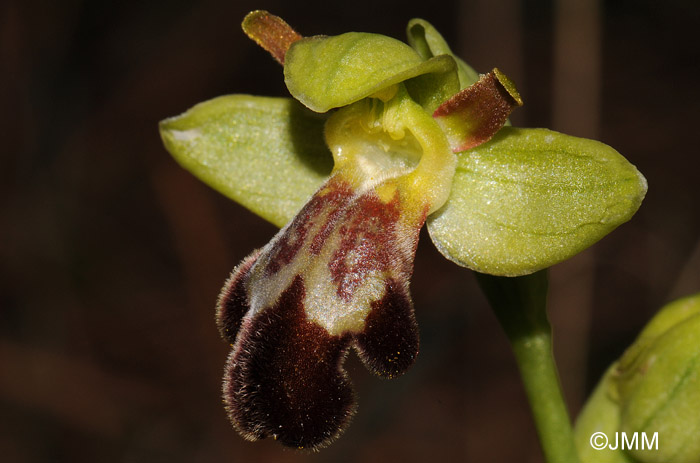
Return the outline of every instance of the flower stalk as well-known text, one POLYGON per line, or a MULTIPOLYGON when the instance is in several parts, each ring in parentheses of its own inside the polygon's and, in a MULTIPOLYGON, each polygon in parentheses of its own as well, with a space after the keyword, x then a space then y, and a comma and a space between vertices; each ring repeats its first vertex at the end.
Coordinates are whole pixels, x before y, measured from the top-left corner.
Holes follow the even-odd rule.
POLYGON ((577 454, 570 420, 561 389, 557 370, 552 351, 552 331, 546 313, 546 295, 548 283, 547 269, 526 276, 509 278, 476 273, 478 280, 511 344, 530 405, 544 455, 547 463, 575 463, 579 461, 577 454))

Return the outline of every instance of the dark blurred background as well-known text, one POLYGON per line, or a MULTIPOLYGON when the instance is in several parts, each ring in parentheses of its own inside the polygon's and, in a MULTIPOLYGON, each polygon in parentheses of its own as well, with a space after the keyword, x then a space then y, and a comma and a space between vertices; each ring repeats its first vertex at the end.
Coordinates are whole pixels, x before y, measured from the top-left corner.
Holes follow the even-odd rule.
POLYGON ((296 453, 268 441, 248 444, 228 424, 220 401, 220 380, 228 347, 216 333, 212 310, 220 287, 232 266, 275 234, 275 228, 201 184, 172 160, 161 145, 156 123, 201 101, 227 93, 286 95, 279 65, 240 32, 240 20, 251 9, 267 9, 283 17, 303 35, 334 34, 355 30, 384 33, 403 40, 406 21, 415 16, 430 20, 465 59, 482 72, 497 66, 514 79, 526 103, 512 118, 515 125, 548 128, 599 139, 621 151, 649 180, 649 193, 637 216, 586 252, 551 270, 550 309, 564 390, 574 415, 606 366, 618 357, 656 310, 671 298, 700 291, 700 196, 697 134, 700 4, 693 0, 552 1, 482 0, 406 2, 383 0, 339 2, 227 1, 59 1, 5 0, 0 7, 0 336, 0 459, 4 462, 468 462, 541 462, 542 456, 509 346, 469 272, 441 258, 424 233, 418 251, 412 289, 423 343, 418 361, 405 376, 388 382, 371 376, 351 354, 346 364, 359 396, 359 412, 344 437, 318 454, 296 453))

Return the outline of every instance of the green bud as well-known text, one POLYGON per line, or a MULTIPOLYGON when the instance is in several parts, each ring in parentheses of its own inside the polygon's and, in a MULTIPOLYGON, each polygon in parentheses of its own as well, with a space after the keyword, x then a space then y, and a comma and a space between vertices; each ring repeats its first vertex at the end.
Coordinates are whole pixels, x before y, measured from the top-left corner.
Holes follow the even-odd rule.
POLYGON ((650 441, 654 434, 658 433, 658 447, 644 448, 640 445, 626 450, 625 458, 642 463, 700 463, 700 440, 696 439, 700 431, 700 293, 667 305, 655 316, 617 363, 613 365, 584 409, 577 424, 576 434, 583 461, 599 462, 604 453, 586 448, 586 441, 595 431, 605 432, 609 438, 616 433, 624 433, 628 436, 647 436, 650 441), (592 452, 595 458, 583 458, 592 452))
POLYGON ((659 433, 659 451, 632 451, 633 455, 643 462, 685 463, 700 462, 700 440, 696 439, 700 431, 700 294, 668 304, 650 323, 637 340, 619 361, 616 380, 621 408, 621 430, 628 433, 633 432, 659 433))
POLYGON ((634 461, 627 453, 620 450, 620 445, 612 445, 616 450, 609 449, 610 439, 614 439, 620 428, 620 408, 615 392, 614 377, 616 365, 612 365, 605 374, 597 386, 577 419, 574 434, 574 438, 581 463, 630 463, 634 461))

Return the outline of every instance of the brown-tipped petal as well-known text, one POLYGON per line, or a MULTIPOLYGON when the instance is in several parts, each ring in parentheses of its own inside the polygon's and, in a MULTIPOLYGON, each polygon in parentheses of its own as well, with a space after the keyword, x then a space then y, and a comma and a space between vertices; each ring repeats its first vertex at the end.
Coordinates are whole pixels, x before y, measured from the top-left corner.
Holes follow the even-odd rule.
POLYGON ((354 393, 341 365, 351 341, 350 335, 331 336, 322 328, 306 319, 303 304, 305 292, 303 277, 297 276, 273 306, 265 309, 245 321, 242 331, 227 364, 224 388, 224 399, 230 418, 239 431, 250 440, 271 436, 288 446, 299 448, 318 448, 327 445, 345 428, 355 409, 354 393))
POLYGON ((291 45, 303 37, 292 29, 284 20, 279 17, 262 10, 257 10, 247 14, 243 21, 242 26, 245 33, 253 40, 272 55, 275 60, 284 66, 285 54, 291 45))
POLYGON ((511 80, 496 68, 489 73, 482 76, 478 82, 456 94, 436 109, 433 116, 446 134, 451 148, 454 152, 461 152, 475 147, 491 139, 505 123, 508 117, 514 108, 523 104, 520 96, 511 80))
POLYGON ((399 282, 388 278, 384 298, 372 303, 372 308, 366 319, 364 330, 355 337, 355 346, 365 365, 376 374, 388 378, 392 378, 402 374, 412 365, 418 353, 419 343, 418 328, 415 318, 412 303, 407 288, 399 282))
POLYGON ((250 307, 248 299, 246 287, 250 274, 250 270, 256 261, 261 251, 257 249, 247 257, 232 271, 223 288, 218 298, 216 310, 216 321, 219 332, 222 338, 233 344, 235 341, 243 318, 250 307))

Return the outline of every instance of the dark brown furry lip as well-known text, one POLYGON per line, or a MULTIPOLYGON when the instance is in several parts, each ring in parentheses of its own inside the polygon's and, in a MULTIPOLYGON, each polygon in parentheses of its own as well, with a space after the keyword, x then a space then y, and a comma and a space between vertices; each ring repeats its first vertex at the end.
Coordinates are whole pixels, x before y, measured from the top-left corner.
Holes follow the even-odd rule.
POLYGON ((402 214, 400 194, 383 201, 372 191, 356 193, 341 179, 331 178, 288 225, 265 247, 246 258, 234 271, 222 290, 217 309, 217 323, 222 337, 233 345, 225 370, 223 393, 226 410, 234 426, 246 439, 253 440, 272 437, 287 446, 315 450, 328 445, 347 428, 356 408, 355 393, 342 365, 348 351, 354 349, 368 369, 381 377, 392 378, 404 373, 414 362, 419 348, 418 331, 408 286, 419 231, 426 216, 419 217, 416 224, 398 226, 402 214), (325 297, 336 305, 327 309, 342 321, 345 310, 355 310, 357 292, 373 274, 372 291, 361 299, 366 308, 360 325, 333 331, 335 325, 325 325, 312 317, 306 304, 318 297, 313 290, 325 285, 325 297), (324 281, 312 281, 320 276, 324 281))
POLYGON ((329 442, 343 431, 355 409, 354 392, 341 364, 350 343, 350 336, 331 336, 322 328, 306 319, 303 306, 304 285, 302 276, 298 276, 280 298, 277 304, 250 320, 229 359, 226 369, 224 396, 227 410, 232 421, 244 436, 253 440, 271 436, 288 446, 299 448, 318 448, 329 442))

